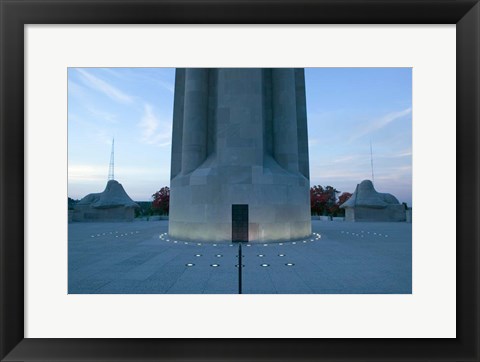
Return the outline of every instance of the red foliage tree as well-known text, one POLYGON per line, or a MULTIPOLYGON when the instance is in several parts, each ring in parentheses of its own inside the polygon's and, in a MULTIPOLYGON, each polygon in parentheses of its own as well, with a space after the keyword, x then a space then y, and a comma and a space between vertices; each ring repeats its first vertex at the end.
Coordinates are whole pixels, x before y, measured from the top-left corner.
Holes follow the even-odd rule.
POLYGON ((312 214, 320 215, 324 215, 328 213, 331 213, 330 210, 336 203, 336 194, 340 192, 333 187, 329 186, 323 187, 319 185, 316 185, 310 188, 311 210, 312 214))
POLYGON ((329 208, 329 213, 333 216, 344 216, 345 214, 345 210, 340 208, 341 205, 349 199, 352 195, 351 193, 345 192, 338 197, 338 198, 337 202, 329 208))
POLYGON ((338 204, 339 206, 346 202, 352 195, 353 194, 348 192, 344 192, 339 196, 338 200, 338 204))
POLYGON ((314 185, 316 186, 311 187, 310 191, 311 211, 312 214, 317 215, 321 214, 323 210, 323 194, 324 190, 322 186, 318 185, 314 185))
POLYGON ((169 205, 170 191, 169 187, 165 186, 166 187, 163 187, 158 191, 152 195, 153 200, 152 203, 152 209, 158 211, 163 214, 168 214, 169 212, 169 205))

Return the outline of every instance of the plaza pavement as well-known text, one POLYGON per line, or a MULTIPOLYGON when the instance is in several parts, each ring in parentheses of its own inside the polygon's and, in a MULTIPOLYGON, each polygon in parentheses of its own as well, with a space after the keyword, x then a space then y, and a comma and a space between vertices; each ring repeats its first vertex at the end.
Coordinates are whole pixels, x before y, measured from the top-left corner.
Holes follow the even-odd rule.
MULTIPOLYGON (((186 242, 167 237, 168 220, 154 221, 138 221, 119 223, 70 223, 68 242, 68 294, 117 294, 150 293, 193 294, 238 293, 238 244, 222 244, 186 242)), ((412 293, 412 251, 411 223, 365 223, 331 222, 312 220, 313 236, 294 242, 243 245, 242 292, 269 294, 344 294, 348 293, 375 294, 381 293, 396 294, 412 293)))

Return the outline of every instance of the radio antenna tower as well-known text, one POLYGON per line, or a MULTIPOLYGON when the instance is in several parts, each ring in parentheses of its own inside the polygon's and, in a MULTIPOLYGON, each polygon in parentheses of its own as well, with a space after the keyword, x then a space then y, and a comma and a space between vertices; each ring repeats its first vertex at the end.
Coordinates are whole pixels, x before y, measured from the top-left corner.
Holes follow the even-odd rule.
POLYGON ((371 166, 372 180, 372 184, 374 184, 374 175, 373 160, 372 143, 370 140, 370 146, 371 162, 371 166))
POLYGON ((109 169, 108 178, 109 182, 110 180, 114 180, 114 138, 112 138, 112 146, 110 160, 109 169))

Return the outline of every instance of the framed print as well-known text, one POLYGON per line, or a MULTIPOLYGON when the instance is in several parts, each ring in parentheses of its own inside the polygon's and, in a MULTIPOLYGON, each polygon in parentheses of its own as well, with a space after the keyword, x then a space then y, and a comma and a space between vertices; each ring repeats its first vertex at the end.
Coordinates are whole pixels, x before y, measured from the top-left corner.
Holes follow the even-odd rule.
POLYGON ((2 0, 1 207, 1 360, 270 360, 478 360, 478 226, 479 26, 480 6, 477 1, 385 1, 229 2, 37 1, 23 2, 2 0))

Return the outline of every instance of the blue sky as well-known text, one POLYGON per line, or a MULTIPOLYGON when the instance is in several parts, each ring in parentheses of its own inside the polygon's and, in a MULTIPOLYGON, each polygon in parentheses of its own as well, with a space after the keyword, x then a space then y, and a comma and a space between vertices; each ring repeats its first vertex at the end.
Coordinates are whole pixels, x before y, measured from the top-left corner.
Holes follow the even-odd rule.
MULTIPOLYGON (((174 80, 174 68, 68 68, 68 196, 78 200, 89 193, 103 191, 107 180, 112 137, 115 137, 115 179, 122 183, 129 195, 136 201, 150 200, 152 193, 169 184, 174 80)), ((371 178, 370 142, 373 150, 374 183, 377 191, 393 193, 400 201, 412 205, 412 68, 305 68, 311 185, 331 185, 342 191, 353 192, 357 183, 371 178)))

